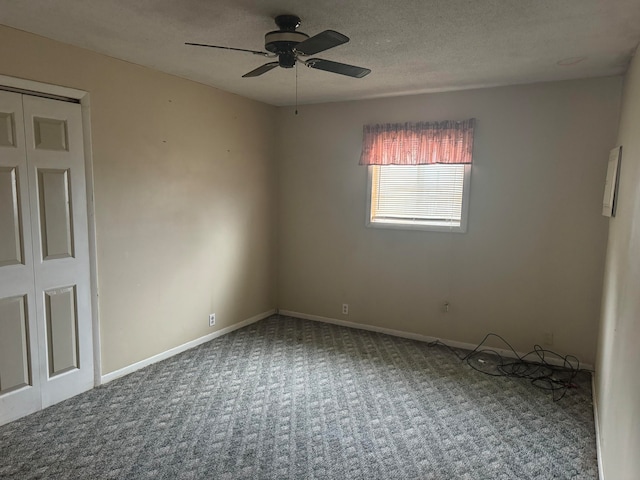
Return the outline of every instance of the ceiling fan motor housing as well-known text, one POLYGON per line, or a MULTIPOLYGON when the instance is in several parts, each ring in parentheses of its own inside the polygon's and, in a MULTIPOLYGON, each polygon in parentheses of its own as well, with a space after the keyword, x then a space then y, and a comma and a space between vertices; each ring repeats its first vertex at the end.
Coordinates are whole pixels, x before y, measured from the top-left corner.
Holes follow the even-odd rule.
POLYGON ((270 52, 277 54, 279 57, 279 63, 281 67, 288 68, 292 68, 295 63, 295 58, 294 49, 297 44, 309 38, 307 34, 301 32, 291 31, 273 31, 265 34, 265 49, 270 52))

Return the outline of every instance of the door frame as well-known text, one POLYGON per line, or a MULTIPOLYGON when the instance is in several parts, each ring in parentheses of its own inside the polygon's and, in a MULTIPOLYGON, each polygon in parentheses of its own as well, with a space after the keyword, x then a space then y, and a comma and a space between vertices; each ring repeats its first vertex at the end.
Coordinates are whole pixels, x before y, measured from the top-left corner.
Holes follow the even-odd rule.
POLYGON ((90 300, 92 316, 93 337, 94 387, 98 386, 102 383, 100 326, 98 303, 98 281, 94 195, 93 166, 91 135, 90 98, 89 92, 72 88, 4 75, 0 75, 0 89, 12 91, 18 91, 18 93, 39 95, 61 100, 67 99, 78 101, 81 107, 84 149, 86 193, 87 197, 87 222, 89 245, 90 282, 90 300))

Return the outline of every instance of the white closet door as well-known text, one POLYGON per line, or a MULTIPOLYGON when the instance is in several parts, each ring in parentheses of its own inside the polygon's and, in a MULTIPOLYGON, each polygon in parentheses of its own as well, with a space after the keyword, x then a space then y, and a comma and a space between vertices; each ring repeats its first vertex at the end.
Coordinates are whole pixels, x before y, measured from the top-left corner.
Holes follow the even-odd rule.
POLYGON ((93 364, 89 261, 85 168, 81 110, 80 105, 71 103, 23 95, 24 118, 31 212, 31 222, 35 283, 35 300, 39 345, 39 370, 43 408, 93 387, 93 364))
POLYGON ((81 110, 78 104, 0 91, 0 425, 93 388, 93 356, 86 186, 81 110))
POLYGON ((28 170, 26 159, 22 100, 21 94, 0 91, 0 425, 40 409, 41 401, 37 328, 34 283, 34 271, 29 203, 28 170))

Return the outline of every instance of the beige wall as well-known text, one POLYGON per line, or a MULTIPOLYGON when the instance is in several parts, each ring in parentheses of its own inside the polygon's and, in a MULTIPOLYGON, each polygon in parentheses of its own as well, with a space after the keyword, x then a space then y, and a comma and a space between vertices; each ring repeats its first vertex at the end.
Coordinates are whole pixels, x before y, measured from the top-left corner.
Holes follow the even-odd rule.
POLYGON ((90 91, 94 170, 103 374, 110 372, 276 307, 275 268, 274 122, 277 109, 212 88, 0 26, 0 74, 90 91), (217 313, 217 327, 208 328, 208 313, 217 313))
POLYGON ((529 351, 535 342, 543 342, 543 331, 554 332, 554 350, 576 355, 585 363, 594 364, 608 221, 600 215, 608 152, 615 142, 621 87, 620 77, 573 81, 301 107, 298 117, 289 109, 280 110, 279 236, 279 308, 470 343, 478 343, 488 331, 501 334, 522 351, 529 351), (367 168, 359 166, 362 124, 427 120, 477 118, 468 234, 370 229, 365 227, 367 168), (340 315, 341 303, 351 304, 349 316, 340 315), (445 314, 441 305, 449 300, 451 311, 445 314))
POLYGON ((609 225, 609 234, 597 368, 596 386, 603 468, 606 480, 628 480, 640 478, 640 351, 638 344, 640 340, 640 59, 636 55, 625 80, 618 144, 623 147, 616 217, 611 219, 609 225))

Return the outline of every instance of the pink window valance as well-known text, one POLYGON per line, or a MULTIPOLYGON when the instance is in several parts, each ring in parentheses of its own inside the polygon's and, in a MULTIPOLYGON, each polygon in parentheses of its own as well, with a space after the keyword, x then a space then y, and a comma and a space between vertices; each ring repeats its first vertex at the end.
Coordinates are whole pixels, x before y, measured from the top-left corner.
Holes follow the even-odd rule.
POLYGON ((365 125, 363 133, 363 147, 359 165, 413 165, 442 163, 447 164, 472 164, 472 158, 475 118, 462 121, 451 121, 408 123, 365 125))

